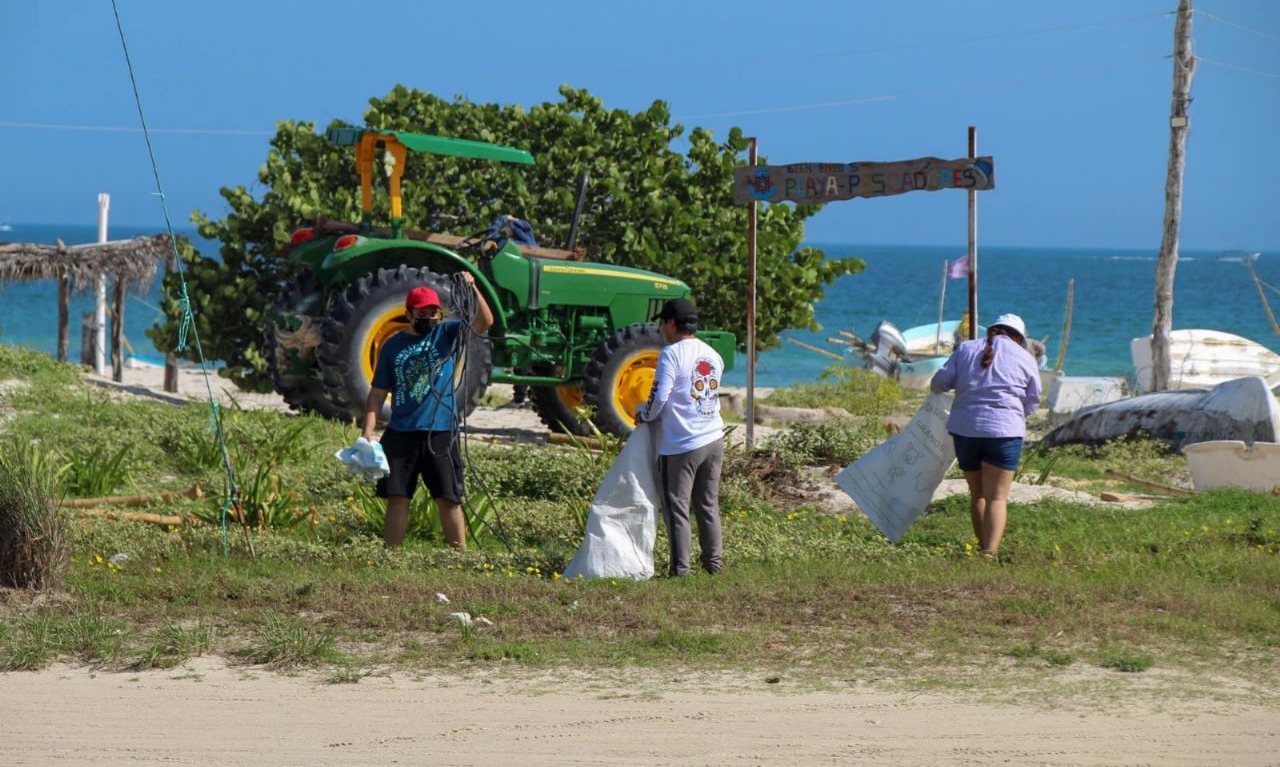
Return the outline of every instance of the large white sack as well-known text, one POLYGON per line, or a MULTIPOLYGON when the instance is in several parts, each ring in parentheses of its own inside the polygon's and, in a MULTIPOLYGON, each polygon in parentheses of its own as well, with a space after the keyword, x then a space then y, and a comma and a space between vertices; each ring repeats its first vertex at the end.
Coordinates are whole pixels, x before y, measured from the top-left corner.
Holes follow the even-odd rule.
POLYGON ((909 525, 923 513, 955 458, 953 440, 945 429, 952 402, 951 394, 932 394, 906 427, 898 434, 870 451, 836 475, 835 480, 873 524, 892 542, 898 542, 909 525))
POLYGON ((564 572, 565 578, 591 578, 608 577, 644 580, 654 575, 653 552, 656 533, 656 511, 661 500, 656 469, 658 440, 656 427, 650 423, 640 423, 632 433, 596 493, 587 520, 584 541, 564 572))

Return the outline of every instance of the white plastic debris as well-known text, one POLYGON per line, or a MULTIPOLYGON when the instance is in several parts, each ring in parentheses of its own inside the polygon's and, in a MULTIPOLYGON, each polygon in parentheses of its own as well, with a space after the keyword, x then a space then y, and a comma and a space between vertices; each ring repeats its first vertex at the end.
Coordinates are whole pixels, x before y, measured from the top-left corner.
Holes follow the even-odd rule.
POLYGON ((130 561, 130 557, 128 553, 124 552, 119 552, 114 554, 109 558, 109 562, 118 566, 125 564, 130 561))
POLYGON ((470 626, 474 623, 472 616, 466 612, 454 612, 449 614, 448 619, 458 623, 463 626, 470 626))
POLYGON ((489 626, 493 626, 494 624, 491 620, 485 617, 481 616, 474 619, 474 622, 478 625, 489 626))
POLYGON ((437 603, 446 604, 450 602, 449 598, 443 593, 437 592, 435 595, 435 599, 437 603))
POLYGON ((360 436, 351 447, 340 450, 335 453, 335 457, 345 465, 351 473, 360 475, 363 479, 374 480, 380 479, 389 475, 389 466, 383 449, 380 443, 371 442, 360 436))

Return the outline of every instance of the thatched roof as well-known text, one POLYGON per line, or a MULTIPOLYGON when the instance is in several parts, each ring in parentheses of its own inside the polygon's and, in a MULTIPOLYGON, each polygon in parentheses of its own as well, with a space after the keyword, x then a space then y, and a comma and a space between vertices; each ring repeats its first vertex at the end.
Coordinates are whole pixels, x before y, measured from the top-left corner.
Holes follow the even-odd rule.
POLYGON ((155 276, 159 263, 171 253, 172 249, 167 234, 109 242, 67 246, 59 242, 55 245, 27 243, 0 243, 0 282, 11 281, 71 278, 79 288, 91 285, 99 275, 106 273, 129 282, 148 284, 155 276))

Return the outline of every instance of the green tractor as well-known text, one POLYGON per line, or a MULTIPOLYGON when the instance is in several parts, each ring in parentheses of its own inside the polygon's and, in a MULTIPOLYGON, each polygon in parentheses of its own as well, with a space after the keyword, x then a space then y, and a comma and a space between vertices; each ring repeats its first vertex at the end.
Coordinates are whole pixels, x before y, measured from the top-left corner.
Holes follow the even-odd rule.
MULTIPOLYGON (((639 269, 580 261, 576 252, 518 245, 495 228, 466 237, 405 230, 401 207, 401 179, 408 151, 525 164, 535 161, 527 151, 492 144, 411 133, 344 128, 329 130, 325 137, 336 146, 354 146, 361 183, 362 220, 358 224, 324 219, 295 232, 285 253, 298 266, 298 277, 280 292, 266 328, 266 354, 276 389, 293 408, 343 420, 360 417, 382 343, 405 327, 403 301, 410 287, 428 285, 450 306, 458 272, 469 271, 493 311, 495 322, 485 338, 469 343, 459 376, 458 402, 469 414, 490 382, 528 385, 532 405, 551 430, 586 435, 592 423, 606 433, 625 437, 634 427, 634 407, 647 400, 663 338, 653 322, 666 299, 689 296, 690 288, 679 280, 639 269), (380 151, 386 173, 391 219, 389 229, 373 226, 373 175, 380 151)), ((732 366, 736 339, 731 332, 703 331, 698 334, 732 366)))

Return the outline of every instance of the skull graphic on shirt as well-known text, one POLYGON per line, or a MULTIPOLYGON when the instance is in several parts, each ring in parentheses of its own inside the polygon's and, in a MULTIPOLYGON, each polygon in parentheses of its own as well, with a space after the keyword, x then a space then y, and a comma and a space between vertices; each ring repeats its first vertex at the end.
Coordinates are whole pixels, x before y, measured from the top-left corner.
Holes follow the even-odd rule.
POLYGON ((720 372, 712 360, 708 358, 699 358, 694 365, 690 380, 690 393, 694 403, 696 412, 704 416, 714 416, 718 411, 718 393, 720 372))

